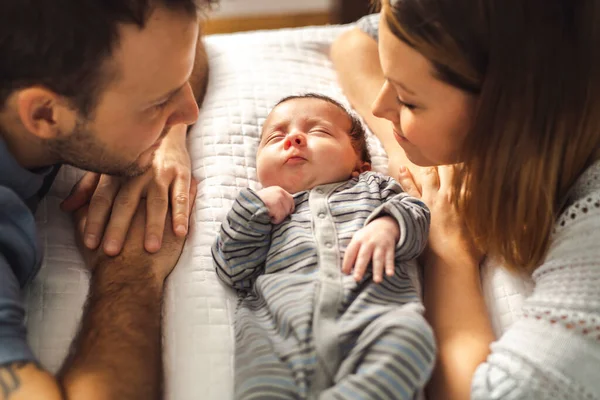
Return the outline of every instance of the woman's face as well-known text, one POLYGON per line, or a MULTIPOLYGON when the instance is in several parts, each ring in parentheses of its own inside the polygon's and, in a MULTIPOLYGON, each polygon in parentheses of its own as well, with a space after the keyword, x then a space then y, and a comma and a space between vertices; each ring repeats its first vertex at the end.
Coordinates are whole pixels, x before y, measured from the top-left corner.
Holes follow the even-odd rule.
POLYGON ((380 92, 372 107, 375 116, 389 120, 392 124, 395 138, 404 150, 409 160, 418 166, 431 166, 455 163, 460 161, 457 157, 474 118, 476 103, 476 97, 446 83, 434 77, 434 67, 427 59, 414 49, 396 37, 390 29, 382 12, 379 36, 379 56, 385 80, 380 92))

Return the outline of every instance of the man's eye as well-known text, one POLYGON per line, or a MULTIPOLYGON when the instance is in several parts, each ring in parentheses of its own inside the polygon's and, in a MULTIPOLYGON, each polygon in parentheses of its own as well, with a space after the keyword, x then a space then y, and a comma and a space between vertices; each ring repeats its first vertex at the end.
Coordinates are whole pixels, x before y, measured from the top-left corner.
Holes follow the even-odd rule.
POLYGON ((162 110, 168 105, 169 101, 168 100, 161 103, 157 104, 153 106, 153 109, 157 111, 161 111, 162 110))

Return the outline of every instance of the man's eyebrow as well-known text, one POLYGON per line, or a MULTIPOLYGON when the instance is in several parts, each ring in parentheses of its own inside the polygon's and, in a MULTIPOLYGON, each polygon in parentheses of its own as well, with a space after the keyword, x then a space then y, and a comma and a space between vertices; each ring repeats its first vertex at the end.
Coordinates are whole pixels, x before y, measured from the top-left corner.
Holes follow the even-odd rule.
POLYGON ((412 95, 416 95, 416 93, 407 87, 403 84, 390 78, 391 77, 385 77, 385 79, 389 81, 398 86, 408 93, 412 95))

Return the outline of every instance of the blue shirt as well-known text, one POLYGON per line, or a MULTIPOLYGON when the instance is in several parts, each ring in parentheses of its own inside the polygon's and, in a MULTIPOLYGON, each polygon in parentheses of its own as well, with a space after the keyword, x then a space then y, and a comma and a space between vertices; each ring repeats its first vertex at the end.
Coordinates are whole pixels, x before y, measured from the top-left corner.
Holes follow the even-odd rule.
POLYGON ((9 151, 4 141, 0 137, 0 365, 18 361, 29 361, 36 360, 26 340, 25 316, 21 288, 31 281, 40 268, 42 256, 42 249, 38 242, 34 214, 39 202, 49 189, 58 171, 58 166, 45 168, 35 171, 28 170, 20 166, 9 151))

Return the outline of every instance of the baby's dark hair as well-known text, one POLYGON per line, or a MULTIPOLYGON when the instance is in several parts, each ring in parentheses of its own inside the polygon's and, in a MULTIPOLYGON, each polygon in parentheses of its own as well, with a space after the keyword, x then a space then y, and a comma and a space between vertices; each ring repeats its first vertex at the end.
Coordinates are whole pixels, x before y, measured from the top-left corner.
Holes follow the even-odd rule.
POLYGON ((274 108, 287 101, 297 99, 316 99, 328 102, 334 105, 344 112, 347 115, 351 122, 351 127, 348 133, 351 139, 353 146, 361 161, 371 163, 371 158, 368 149, 366 137, 366 132, 364 126, 358 118, 339 102, 327 96, 316 93, 306 93, 304 94, 287 96, 279 101, 274 108))

